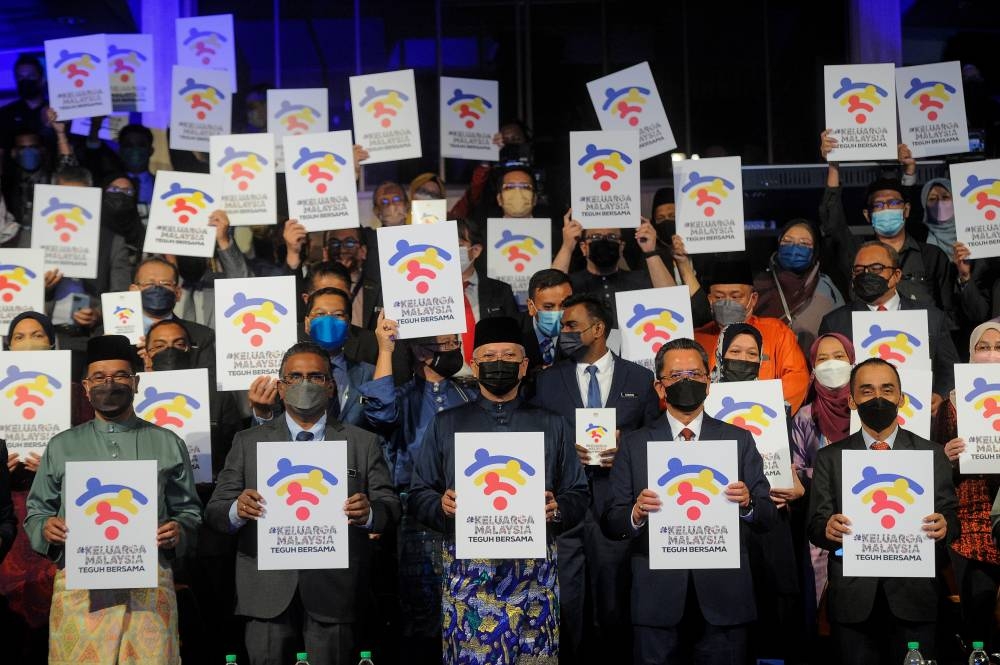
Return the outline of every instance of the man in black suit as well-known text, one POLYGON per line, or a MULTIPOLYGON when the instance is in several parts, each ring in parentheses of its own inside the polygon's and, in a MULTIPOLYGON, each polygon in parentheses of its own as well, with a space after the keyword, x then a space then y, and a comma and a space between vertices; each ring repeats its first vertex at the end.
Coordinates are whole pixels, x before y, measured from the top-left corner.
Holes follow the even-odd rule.
MULTIPOLYGON (((583 523, 558 536, 561 624, 563 635, 561 655, 572 661, 583 661, 583 653, 593 654, 599 661, 607 662, 607 657, 614 657, 628 641, 628 542, 608 540, 600 530, 600 516, 610 503, 609 475, 618 446, 602 452, 598 464, 591 464, 588 450, 576 441, 577 454, 586 470, 591 490, 591 504, 583 523), (586 636, 595 636, 592 647, 580 648, 586 636), (595 620, 602 633, 598 638, 593 628, 595 620), (585 607, 592 607, 593 614, 585 616, 585 607)), ((560 414, 570 423, 576 423, 576 408, 615 408, 617 426, 616 437, 649 424, 659 415, 659 399, 653 388, 653 374, 646 368, 616 356, 607 348, 607 337, 611 328, 612 315, 598 297, 588 294, 575 294, 563 301, 559 345, 566 357, 537 375, 534 403, 560 414)))
POLYGON ((850 535, 850 516, 842 514, 842 450, 931 450, 934 458, 934 512, 924 518, 923 532, 938 542, 938 556, 948 557, 945 545, 959 536, 960 526, 950 464, 941 447, 900 428, 897 422, 897 408, 902 398, 899 375, 894 366, 879 358, 871 358, 855 366, 851 373, 849 407, 858 411, 862 426, 861 430, 843 440, 820 449, 814 465, 809 511, 808 536, 812 543, 831 552, 829 560, 828 612, 835 642, 840 651, 838 662, 863 665, 902 661, 908 641, 918 641, 923 656, 933 656, 938 600, 936 578, 900 578, 844 577, 841 550, 844 537, 850 535))
POLYGON ((633 662, 641 665, 708 664, 728 665, 746 662, 747 626, 757 617, 747 550, 747 529, 765 531, 777 520, 777 511, 769 495, 769 487, 755 441, 749 432, 705 415, 703 404, 709 387, 707 354, 694 340, 679 338, 667 342, 657 353, 655 392, 666 401, 667 411, 650 425, 624 436, 611 473, 612 503, 601 519, 602 530, 610 539, 631 541, 631 613, 633 628, 633 662), (689 441, 694 440, 736 440, 739 469, 738 480, 727 486, 726 498, 740 506, 740 567, 735 569, 703 570, 653 570, 649 569, 647 515, 663 505, 658 492, 648 487, 647 448, 648 441, 689 441))
POLYGON ((206 521, 219 532, 239 534, 236 566, 237 614, 248 617, 245 642, 252 665, 290 662, 302 640, 313 664, 328 665, 348 662, 354 655, 354 626, 360 618, 359 601, 370 589, 370 533, 380 533, 393 528, 401 513, 400 502, 394 491, 377 436, 327 417, 327 404, 333 393, 331 362, 325 350, 312 343, 298 343, 289 349, 282 360, 279 393, 286 407, 285 413, 266 423, 237 434, 206 511, 206 521), (348 498, 343 510, 349 521, 349 568, 332 570, 257 570, 257 522, 266 509, 256 488, 262 479, 257 478, 257 442, 294 440, 313 447, 327 441, 347 440, 348 498))
POLYGON ((851 302, 829 313, 823 318, 819 330, 819 336, 835 331, 852 340, 852 313, 858 311, 895 311, 926 310, 928 319, 929 347, 933 373, 932 415, 936 413, 944 398, 954 387, 954 366, 960 360, 950 334, 950 323, 948 317, 939 309, 932 304, 903 296, 898 290, 902 277, 899 254, 889 245, 877 240, 864 243, 854 257, 852 289, 855 295, 851 302))

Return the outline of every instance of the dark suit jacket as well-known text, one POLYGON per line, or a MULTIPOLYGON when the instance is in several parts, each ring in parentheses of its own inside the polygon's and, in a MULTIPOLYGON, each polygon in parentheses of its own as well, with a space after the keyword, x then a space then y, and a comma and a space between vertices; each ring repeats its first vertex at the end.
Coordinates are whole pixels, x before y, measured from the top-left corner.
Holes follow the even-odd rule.
POLYGON ((702 614, 709 624, 720 626, 744 624, 757 618, 747 548, 747 529, 765 531, 777 521, 777 510, 769 496, 770 486, 763 472, 762 460, 752 435, 747 431, 710 417, 706 414, 703 419, 699 440, 735 440, 737 444, 740 480, 747 485, 755 505, 749 517, 740 520, 740 567, 736 569, 702 570, 650 570, 649 565, 647 524, 637 530, 632 527, 631 512, 640 492, 648 486, 647 457, 647 441, 670 441, 675 439, 664 414, 649 426, 624 436, 611 473, 612 504, 603 515, 601 525, 606 537, 618 540, 633 539, 631 556, 632 588, 631 616, 634 625, 657 627, 675 627, 682 619, 689 579, 693 580, 702 614))
POLYGON ((519 311, 510 284, 478 274, 479 319, 499 317, 503 316, 516 318, 519 311))
POLYGON ((194 321, 186 320, 175 317, 175 319, 185 327, 189 333, 192 346, 192 366, 197 368, 202 367, 207 368, 214 372, 216 363, 215 338, 214 330, 194 321))
POLYGON ((4 462, 0 471, 0 564, 12 547, 17 533, 17 522, 11 497, 11 476, 6 464, 8 453, 5 440, 0 439, 0 459, 4 462))
MULTIPOLYGON (((961 362, 950 334, 950 325, 949 320, 942 311, 933 305, 920 303, 901 296, 900 309, 904 311, 926 309, 928 316, 929 350, 933 372, 933 392, 944 397, 954 388, 954 364, 961 362)), ((818 334, 822 335, 831 332, 840 333, 853 341, 852 328, 852 311, 868 311, 867 305, 859 300, 854 300, 849 303, 827 314, 822 320, 818 334)))
MULTIPOLYGON (((257 522, 252 520, 237 530, 238 548, 236 563, 237 614, 260 619, 272 619, 286 610, 297 590, 304 608, 315 618, 329 623, 349 623, 357 620, 358 595, 367 592, 370 569, 370 547, 367 529, 349 526, 349 569, 260 571, 257 562, 257 522)), ((389 471, 376 436, 352 426, 328 420, 325 436, 326 441, 347 440, 348 496, 362 491, 368 495, 373 514, 372 532, 381 533, 393 528, 401 513, 400 502, 392 487, 389 471)), ((263 425, 245 430, 237 434, 205 513, 206 520, 213 529, 230 534, 229 512, 232 504, 245 488, 257 488, 257 442, 262 441, 288 441, 292 438, 283 415, 263 425)), ((322 441, 302 445, 323 445, 322 441)))
MULTIPOLYGON (((815 460, 809 507, 808 536, 812 544, 830 551, 829 562, 828 612, 832 622, 853 623, 866 621, 872 612, 878 585, 882 583, 892 614, 901 620, 915 622, 930 622, 936 620, 938 603, 936 578, 898 578, 844 577, 842 557, 831 554, 841 548, 841 544, 826 539, 824 531, 831 515, 842 513, 842 450, 866 450, 862 434, 858 432, 843 440, 820 449, 815 460)), ((946 561, 947 553, 944 546, 959 536, 961 526, 957 516, 957 501, 952 480, 952 470, 941 446, 899 428, 892 450, 932 450, 934 455, 934 510, 945 516, 947 523, 947 535, 938 548, 939 563, 946 561)))

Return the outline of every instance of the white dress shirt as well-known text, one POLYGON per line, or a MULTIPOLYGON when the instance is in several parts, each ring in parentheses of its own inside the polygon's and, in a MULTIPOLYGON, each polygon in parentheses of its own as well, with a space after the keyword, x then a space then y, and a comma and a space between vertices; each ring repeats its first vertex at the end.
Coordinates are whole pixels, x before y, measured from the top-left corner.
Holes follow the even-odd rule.
POLYGON ((601 406, 606 405, 610 394, 614 366, 612 353, 609 349, 600 359, 593 363, 578 363, 575 368, 583 404, 586 406, 591 375, 586 369, 592 365, 597 367, 596 375, 600 388, 601 406))

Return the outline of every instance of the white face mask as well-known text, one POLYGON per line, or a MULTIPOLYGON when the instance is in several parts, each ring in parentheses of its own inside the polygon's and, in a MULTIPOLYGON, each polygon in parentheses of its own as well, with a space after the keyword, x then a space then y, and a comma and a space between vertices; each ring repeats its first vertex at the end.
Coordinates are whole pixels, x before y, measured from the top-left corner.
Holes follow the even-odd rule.
POLYGON ((468 268, 472 265, 473 261, 471 254, 471 247, 464 247, 460 246, 459 249, 460 267, 463 274, 465 273, 468 268))
POLYGON ((848 384, 853 366, 846 361, 834 359, 830 359, 818 364, 814 369, 814 374, 817 381, 826 388, 835 389, 840 388, 848 384))

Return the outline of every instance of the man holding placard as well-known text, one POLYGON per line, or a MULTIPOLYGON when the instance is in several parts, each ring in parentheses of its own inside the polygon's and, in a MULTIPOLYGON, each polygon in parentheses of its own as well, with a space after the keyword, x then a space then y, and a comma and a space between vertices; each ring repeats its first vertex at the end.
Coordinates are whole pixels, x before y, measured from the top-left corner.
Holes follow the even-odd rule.
POLYGON ((934 655, 939 582, 933 577, 920 577, 906 567, 916 564, 934 570, 933 555, 927 563, 924 549, 929 538, 941 545, 956 538, 960 530, 951 467, 941 447, 898 427, 897 410, 903 396, 896 367, 879 358, 871 358, 855 366, 851 373, 849 407, 858 411, 862 426, 860 431, 841 441, 820 449, 815 462, 809 510, 808 533, 811 543, 830 552, 829 565, 828 612, 841 663, 900 662, 907 641, 919 641, 922 655, 934 655), (861 475, 876 482, 845 483, 846 454, 855 451, 878 451, 896 462, 886 468, 867 467, 861 475), (932 488, 910 479, 919 468, 904 463, 899 451, 912 455, 914 450, 933 454, 932 488), (892 529, 921 497, 933 507, 931 514, 920 513, 922 524, 915 532, 892 533, 892 529), (846 484, 852 495, 865 491, 860 501, 870 503, 877 525, 873 528, 866 510, 850 515, 844 514, 846 484), (849 576, 844 573, 849 554, 853 566, 884 570, 888 560, 893 573, 876 572, 870 576, 849 576))
MULTIPOLYGON (((138 385, 135 373, 140 367, 135 349, 124 336, 102 336, 89 339, 84 389, 97 417, 53 437, 40 463, 28 500, 25 527, 34 549, 60 565, 55 579, 50 620, 49 663, 112 662, 141 657, 143 662, 171 664, 179 662, 176 600, 169 560, 193 550, 201 517, 201 504, 196 495, 189 457, 183 439, 138 417, 132 407, 138 385), (154 506, 158 527, 152 540, 160 551, 156 587, 123 590, 124 597, 112 603, 100 599, 106 597, 69 582, 68 575, 87 575, 67 568, 67 551, 87 537, 91 523, 67 523, 65 491, 67 462, 108 462, 152 459, 156 464, 156 495, 147 497, 121 489, 113 502, 95 505, 99 525, 103 513, 119 515, 113 507, 131 507, 130 513, 141 512, 131 499, 154 506)), ((116 572, 108 571, 92 583, 95 589, 114 587, 116 572)), ((127 528, 129 515, 121 514, 125 519, 106 536, 112 541, 127 528)))

